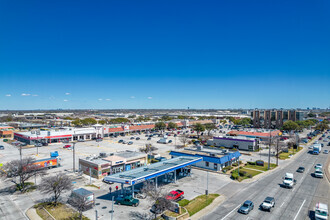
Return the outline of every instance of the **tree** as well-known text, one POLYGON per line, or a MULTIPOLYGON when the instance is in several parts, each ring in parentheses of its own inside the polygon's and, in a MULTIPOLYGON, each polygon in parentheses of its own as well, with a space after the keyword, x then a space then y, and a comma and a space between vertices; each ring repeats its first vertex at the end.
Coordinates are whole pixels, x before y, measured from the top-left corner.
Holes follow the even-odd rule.
POLYGON ((97 124, 97 121, 93 118, 86 118, 82 120, 81 119, 81 123, 85 126, 89 126, 92 125, 97 124))
POLYGON ((82 212, 84 211, 88 208, 88 204, 87 206, 85 200, 83 197, 77 196, 71 196, 71 198, 69 200, 70 206, 71 204, 74 208, 75 207, 79 214, 79 219, 82 220, 82 215, 83 217, 82 212))
POLYGON ((307 116, 310 117, 316 117, 316 114, 312 113, 308 113, 307 116))
POLYGON ((181 120, 188 119, 190 117, 186 116, 180 115, 176 117, 181 120))
POLYGON ((317 125, 316 124, 315 130, 320 130, 321 131, 328 130, 329 129, 328 122, 325 120, 323 121, 317 125))
POLYGON ((35 160, 31 157, 27 157, 20 160, 14 160, 6 164, 2 169, 6 172, 1 174, 4 175, 9 178, 14 177, 19 177, 18 181, 16 178, 12 178, 12 180, 18 187, 21 191, 21 192, 25 192, 26 188, 26 184, 25 184, 27 180, 34 176, 41 175, 45 175, 45 170, 41 169, 40 170, 40 166, 35 164, 35 160))
POLYGON ((81 127, 83 125, 81 120, 80 119, 76 119, 74 120, 70 123, 77 127, 81 127))
POLYGON ((244 119, 240 119, 238 122, 238 125, 247 126, 252 124, 252 120, 249 118, 242 118, 244 119))
POLYGON ((108 121, 112 124, 116 124, 127 123, 129 122, 129 119, 125 118, 117 118, 113 119, 110 119, 110 121, 108 121))
POLYGON ((154 151, 158 150, 158 148, 153 146, 151 145, 153 144, 146 144, 145 147, 139 148, 139 151, 144 153, 149 154, 153 152, 154 151))
POLYGON ((297 123, 290 120, 285 122, 284 121, 283 128, 281 129, 288 131, 297 130, 299 129, 299 125, 297 123))
POLYGON ((159 122, 155 123, 155 129, 158 130, 164 130, 166 128, 166 124, 163 122, 159 122))
POLYGON ((211 123, 207 124, 205 124, 205 128, 208 132, 208 136, 210 136, 211 129, 212 130, 213 130, 217 128, 215 124, 211 123))
POLYGON ((98 123, 103 125, 108 123, 107 122, 106 120, 105 120, 99 120, 98 123))
POLYGON ((179 138, 183 145, 183 147, 185 147, 187 142, 188 142, 188 135, 186 134, 182 134, 179 138))
POLYGON ((161 117, 161 121, 169 121, 173 119, 172 117, 166 115, 161 117))
POLYGON ((176 129, 177 128, 177 124, 173 122, 169 122, 167 128, 170 129, 176 129))
POLYGON ((160 188, 156 188, 154 185, 149 182, 145 182, 143 187, 141 191, 146 194, 147 197, 151 203, 154 208, 153 208, 155 216, 155 219, 157 219, 157 214, 160 213, 164 212, 165 210, 170 209, 173 207, 173 203, 169 200, 166 199, 167 193, 163 192, 160 188))
POLYGON ((60 196, 63 191, 71 190, 73 188, 71 180, 67 175, 62 173, 59 173, 54 176, 50 176, 43 179, 42 182, 39 187, 40 187, 41 192, 42 192, 46 194, 54 194, 54 201, 56 207, 57 203, 57 202, 60 196))
POLYGON ((198 135, 198 139, 199 137, 200 132, 206 131, 205 130, 205 126, 199 123, 195 123, 197 124, 193 125, 193 131, 194 129, 197 133, 198 135))

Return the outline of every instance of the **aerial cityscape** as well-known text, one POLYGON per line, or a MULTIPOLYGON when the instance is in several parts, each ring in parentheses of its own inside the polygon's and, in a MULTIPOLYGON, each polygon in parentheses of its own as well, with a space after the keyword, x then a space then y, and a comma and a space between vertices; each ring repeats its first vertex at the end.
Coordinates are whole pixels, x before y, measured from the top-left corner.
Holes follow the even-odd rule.
POLYGON ((184 1, 79 1, 75 0, 57 1, 14 1, 0 1, 0 76, 0 220, 103 220, 265 220, 286 220, 329 219, 330 189, 330 53, 330 3, 326 1, 184 1))

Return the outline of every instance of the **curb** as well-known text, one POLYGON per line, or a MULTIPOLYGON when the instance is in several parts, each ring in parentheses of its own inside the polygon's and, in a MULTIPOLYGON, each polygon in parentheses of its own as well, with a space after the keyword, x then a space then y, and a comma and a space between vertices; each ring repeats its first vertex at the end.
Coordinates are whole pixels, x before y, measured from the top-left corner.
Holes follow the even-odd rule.
POLYGON ((27 219, 34 220, 42 220, 42 219, 37 213, 35 208, 30 208, 26 211, 25 215, 29 218, 27 219))
POLYGON ((227 199, 225 196, 221 195, 220 196, 213 200, 213 202, 192 216, 187 219, 192 220, 197 220, 209 213, 210 213, 221 204, 227 199))

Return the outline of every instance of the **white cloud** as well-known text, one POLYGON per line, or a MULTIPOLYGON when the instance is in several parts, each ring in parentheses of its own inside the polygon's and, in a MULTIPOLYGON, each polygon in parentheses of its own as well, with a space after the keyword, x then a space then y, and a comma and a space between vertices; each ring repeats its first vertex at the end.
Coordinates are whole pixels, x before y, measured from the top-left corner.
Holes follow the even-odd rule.
POLYGON ((101 101, 104 99, 100 98, 97 100, 101 101))
POLYGON ((35 97, 39 95, 35 94, 33 95, 31 95, 35 97))
POLYGON ((21 96, 30 96, 30 94, 22 93, 21 96))
POLYGON ((152 99, 152 97, 147 97, 147 99, 152 99))
POLYGON ((107 101, 111 101, 111 99, 104 99, 107 101))
POLYGON ((65 93, 65 95, 70 95, 70 93, 65 93))
POLYGON ((7 94, 4 96, 11 97, 11 94, 7 94))
POLYGON ((66 102, 70 101, 65 99, 62 101, 66 102))
POLYGON ((135 96, 132 96, 129 98, 134 99, 135 99, 135 96))

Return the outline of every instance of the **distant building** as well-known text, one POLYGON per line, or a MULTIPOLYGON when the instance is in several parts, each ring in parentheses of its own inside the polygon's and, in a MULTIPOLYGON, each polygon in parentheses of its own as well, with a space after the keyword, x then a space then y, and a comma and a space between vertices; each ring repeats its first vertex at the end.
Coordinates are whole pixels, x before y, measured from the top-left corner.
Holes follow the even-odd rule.
POLYGON ((260 111, 258 110, 254 110, 253 113, 253 126, 256 128, 260 128, 260 111))
POLYGON ((258 149, 259 147, 259 139, 257 138, 250 138, 243 136, 226 136, 222 137, 213 137, 213 139, 209 139, 207 142, 208 145, 212 145, 218 147, 223 147, 231 149, 236 148, 240 150, 250 151, 254 151, 258 149))
POLYGON ((250 138, 257 138, 261 141, 269 141, 270 136, 274 137, 275 136, 279 136, 277 135, 281 132, 278 130, 273 130, 275 131, 267 132, 262 132, 244 131, 231 131, 227 133, 228 135, 233 136, 242 136, 250 138))
POLYGON ((281 110, 277 110, 276 113, 276 128, 281 128, 283 125, 283 111, 281 110))
POLYGON ((265 110, 264 113, 264 128, 269 129, 270 129, 272 124, 271 121, 271 111, 269 110, 265 110))

